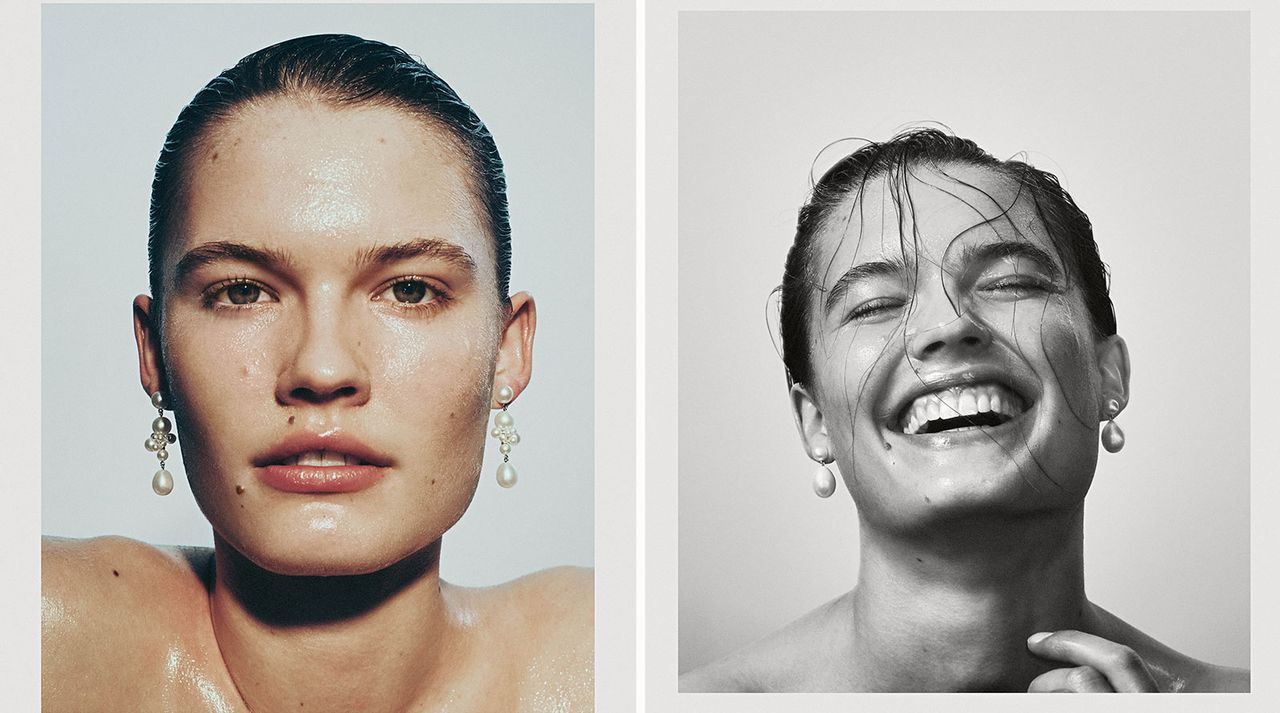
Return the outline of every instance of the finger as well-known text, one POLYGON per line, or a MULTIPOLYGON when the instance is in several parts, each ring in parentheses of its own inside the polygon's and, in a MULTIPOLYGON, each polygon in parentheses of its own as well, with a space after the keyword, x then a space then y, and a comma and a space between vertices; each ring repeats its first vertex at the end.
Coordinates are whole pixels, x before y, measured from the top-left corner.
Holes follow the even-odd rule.
POLYGON ((1055 669, 1042 674, 1032 681, 1028 688, 1029 693, 1100 693, 1115 692, 1105 677, 1094 668, 1087 666, 1055 669))
POLYGON ((1050 633, 1042 632, 1034 635, 1028 639, 1028 648, 1035 655, 1080 666, 1088 666, 1105 676, 1111 687, 1120 692, 1147 692, 1157 690, 1153 677, 1140 657, 1129 647, 1094 635, 1072 630, 1066 630, 1050 633))

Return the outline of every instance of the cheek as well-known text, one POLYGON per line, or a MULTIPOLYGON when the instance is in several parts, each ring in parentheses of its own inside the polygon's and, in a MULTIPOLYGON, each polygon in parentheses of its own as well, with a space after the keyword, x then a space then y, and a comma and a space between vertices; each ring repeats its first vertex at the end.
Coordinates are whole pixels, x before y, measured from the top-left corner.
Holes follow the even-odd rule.
POLYGON ((386 319, 379 325, 381 336, 378 340, 376 371, 384 387, 393 394, 398 386, 417 384, 435 393, 446 392, 469 403, 480 403, 487 409, 489 390, 497 354, 497 328, 493 319, 461 319, 438 323, 425 330, 420 326, 404 320, 386 319))
POLYGON ((166 380, 173 395, 175 411, 187 416, 187 420, 201 422, 205 413, 235 404, 250 394, 266 393, 273 399, 276 373, 271 355, 278 351, 272 343, 275 315, 265 315, 259 319, 239 325, 232 329, 220 324, 199 323, 195 320, 175 318, 166 325, 162 345, 166 380), (239 399, 225 398, 229 392, 239 394, 239 399))
POLYGON ((1086 311, 1068 298, 1057 296, 1047 302, 1026 303, 1015 310, 1009 331, 1015 341, 1014 346, 1042 375, 1047 389, 1056 389, 1061 393, 1068 409, 1082 422, 1087 422, 1097 400, 1099 386, 1092 323, 1086 311))
POLYGON ((861 412, 874 418, 862 419, 872 433, 876 428, 874 416, 870 411, 872 402, 869 396, 880 382, 888 376, 902 351, 902 326, 897 322, 848 330, 848 334, 815 346, 813 354, 822 360, 817 371, 825 424, 838 452, 849 452, 863 437, 855 437, 854 432, 861 412))

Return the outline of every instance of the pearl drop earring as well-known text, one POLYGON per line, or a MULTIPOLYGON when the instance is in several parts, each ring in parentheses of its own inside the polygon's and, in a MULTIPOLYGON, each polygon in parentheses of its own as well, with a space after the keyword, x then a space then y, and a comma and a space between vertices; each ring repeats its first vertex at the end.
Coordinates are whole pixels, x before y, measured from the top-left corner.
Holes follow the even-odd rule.
POLYGON ((157 409, 159 416, 152 422, 152 433, 149 439, 145 442, 144 446, 147 451, 155 453, 160 463, 160 469, 153 475, 152 486, 154 493, 163 496, 168 495, 172 490, 174 485, 173 476, 165 467, 168 456, 167 446, 176 442, 176 436, 172 431, 172 424, 169 419, 164 416, 164 410, 168 405, 162 392, 158 391, 151 395, 151 402, 157 409))
POLYGON ((504 488, 510 488, 517 483, 517 474, 515 469, 509 462, 509 456, 512 446, 521 442, 515 426, 514 419, 508 411, 508 405, 514 398, 513 390, 509 386, 503 385, 497 390, 496 398, 503 408, 495 415, 491 436, 498 439, 500 443, 499 450, 503 456, 503 461, 499 466, 496 473, 496 478, 499 485, 504 488))
POLYGON ((815 446, 812 450, 811 458, 819 463, 819 467, 815 470, 813 478, 813 489, 820 498, 828 498, 835 492, 837 485, 835 476, 828 464, 834 460, 825 446, 815 446))
POLYGON ((1120 413, 1120 405, 1117 399, 1109 399, 1106 409, 1108 420, 1101 432, 1101 442, 1105 450, 1111 453, 1115 453, 1121 450, 1125 444, 1125 434, 1119 425, 1115 423, 1114 418, 1120 413))

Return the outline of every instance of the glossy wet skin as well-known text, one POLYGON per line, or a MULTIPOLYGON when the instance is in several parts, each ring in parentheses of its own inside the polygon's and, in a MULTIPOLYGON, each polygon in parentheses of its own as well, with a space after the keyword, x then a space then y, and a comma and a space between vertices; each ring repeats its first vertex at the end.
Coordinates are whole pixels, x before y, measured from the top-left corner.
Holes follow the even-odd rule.
POLYGON ((1069 267, 1063 263, 1027 195, 1019 196, 1016 185, 986 169, 953 165, 943 169, 913 168, 915 176, 893 190, 882 177, 869 181, 858 203, 847 203, 815 238, 820 285, 811 315, 813 379, 792 391, 798 422, 810 450, 823 445, 834 455, 864 521, 902 532, 967 515, 1018 514, 1077 506, 1089 486, 1096 465, 1098 428, 1108 398, 1126 404, 1128 364, 1121 339, 1097 337, 1069 267), (993 428, 922 435, 903 434, 900 418, 910 400, 937 383, 1002 383, 1024 398, 1030 409, 1011 422, 993 428))
MULTIPOLYGON (((496 288, 492 240, 465 175, 466 163, 445 132, 395 109, 369 107, 335 109, 293 99, 274 99, 244 109, 217 128, 195 155, 183 228, 164 254, 162 375, 174 407, 185 465, 197 500, 219 535, 257 565, 281 574, 357 574, 385 567, 434 542, 462 516, 476 488, 505 319, 496 288), (352 493, 296 494, 266 488, 256 474, 266 452, 296 433, 351 436, 379 454, 389 467, 374 486, 352 493)), ((519 394, 528 372, 502 380, 519 394)))

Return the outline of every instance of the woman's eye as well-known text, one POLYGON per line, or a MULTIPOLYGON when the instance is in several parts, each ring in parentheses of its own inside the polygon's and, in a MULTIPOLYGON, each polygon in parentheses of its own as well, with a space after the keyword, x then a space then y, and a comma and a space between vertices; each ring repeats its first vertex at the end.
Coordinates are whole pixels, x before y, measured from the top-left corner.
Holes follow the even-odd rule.
POLYGON ((261 288, 251 284, 239 284, 230 286, 226 288, 227 298, 230 303, 239 305, 257 302, 261 294, 261 288))
POLYGON ((992 292, 1025 295, 1037 292, 1045 292, 1050 290, 1051 285, 1040 278, 1027 275, 1014 275, 997 278, 982 286, 983 291, 992 292))
POLYGON ((393 295, 397 302, 419 304, 429 293, 430 289, 425 282, 418 280, 405 280, 394 284, 391 288, 393 295))
POLYGON ((415 278, 404 278, 392 283, 378 295, 376 299, 392 301, 397 305, 408 306, 425 306, 437 303, 444 299, 443 291, 434 287, 427 280, 415 278))
POLYGON ((245 306, 271 300, 271 295, 261 286, 252 282, 237 281, 223 284, 214 288, 208 293, 205 302, 209 305, 220 304, 226 306, 245 306))
POLYGON ((888 316, 902 307, 903 303, 902 299, 885 297, 866 301, 856 307, 849 315, 850 320, 869 320, 888 316))

